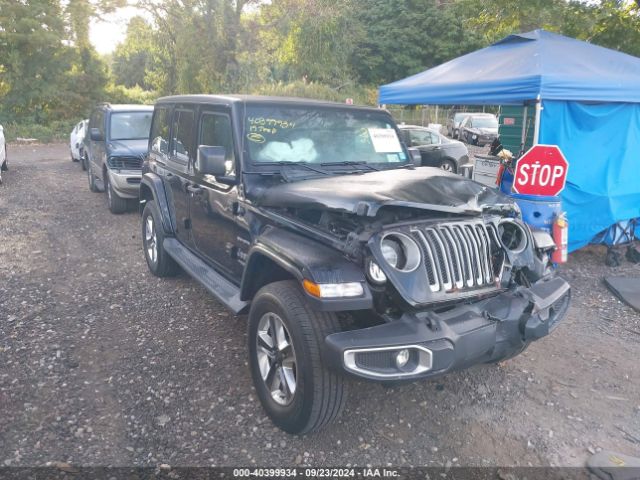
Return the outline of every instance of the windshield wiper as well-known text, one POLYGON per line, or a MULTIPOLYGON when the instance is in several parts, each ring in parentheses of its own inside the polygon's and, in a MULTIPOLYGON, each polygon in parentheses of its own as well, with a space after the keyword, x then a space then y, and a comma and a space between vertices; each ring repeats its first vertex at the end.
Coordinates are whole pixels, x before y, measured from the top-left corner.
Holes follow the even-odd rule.
POLYGON ((380 168, 375 167, 367 162, 365 161, 342 161, 338 162, 328 162, 320 163, 321 166, 341 165, 350 166, 364 166, 372 170, 376 171, 380 171, 380 168))
POLYGON ((276 161, 270 162, 260 162, 256 165, 265 166, 299 166, 311 171, 325 175, 331 175, 334 173, 312 167, 308 163, 304 162, 298 162, 276 161))

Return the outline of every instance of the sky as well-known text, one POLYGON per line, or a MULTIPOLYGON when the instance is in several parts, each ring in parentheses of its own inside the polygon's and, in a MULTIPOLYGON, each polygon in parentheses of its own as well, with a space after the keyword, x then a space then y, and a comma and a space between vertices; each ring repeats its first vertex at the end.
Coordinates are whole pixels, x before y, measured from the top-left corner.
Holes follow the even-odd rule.
POLYGON ((112 14, 104 15, 104 21, 91 20, 89 34, 90 40, 93 45, 100 54, 108 54, 113 52, 118 44, 124 40, 128 21, 135 15, 140 15, 144 16, 143 12, 134 7, 125 7, 118 10, 112 14))

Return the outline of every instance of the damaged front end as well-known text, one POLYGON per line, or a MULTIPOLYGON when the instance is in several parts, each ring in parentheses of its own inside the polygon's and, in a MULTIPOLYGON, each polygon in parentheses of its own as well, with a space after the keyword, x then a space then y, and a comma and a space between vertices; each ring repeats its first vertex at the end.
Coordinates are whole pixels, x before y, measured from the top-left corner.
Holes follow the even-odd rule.
MULTIPOLYGON (((348 312, 354 321, 352 329, 328 336, 325 341, 326 361, 338 369, 363 378, 381 381, 409 380, 433 376, 474 364, 497 361, 518 354, 532 341, 547 335, 567 313, 570 299, 570 287, 563 279, 555 277, 550 261, 553 243, 540 232, 533 233, 521 220, 517 207, 510 199, 474 182, 422 169, 414 171, 372 172, 361 177, 312 180, 279 186, 262 197, 262 211, 277 223, 333 248, 362 272, 367 309, 348 312)), ((323 272, 327 278, 340 278, 340 272, 331 272, 332 265, 323 264, 323 272)), ((336 310, 327 298, 327 309, 336 310)))

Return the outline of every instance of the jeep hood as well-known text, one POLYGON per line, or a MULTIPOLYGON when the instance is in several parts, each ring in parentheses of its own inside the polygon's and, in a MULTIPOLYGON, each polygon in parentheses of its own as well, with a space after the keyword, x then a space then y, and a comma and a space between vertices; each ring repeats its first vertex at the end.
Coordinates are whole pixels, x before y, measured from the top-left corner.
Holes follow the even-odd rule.
POLYGON ((463 177, 445 172, 434 167, 421 167, 414 169, 399 169, 330 176, 275 185, 255 193, 253 200, 258 206, 276 208, 320 208, 352 213, 363 216, 375 216, 380 208, 389 206, 417 208, 442 212, 479 214, 486 209, 514 210, 514 203, 510 198, 486 186, 463 177))
POLYGON ((148 149, 148 139, 135 139, 131 140, 113 140, 108 142, 109 155, 114 156, 132 156, 139 157, 147 153, 148 149))

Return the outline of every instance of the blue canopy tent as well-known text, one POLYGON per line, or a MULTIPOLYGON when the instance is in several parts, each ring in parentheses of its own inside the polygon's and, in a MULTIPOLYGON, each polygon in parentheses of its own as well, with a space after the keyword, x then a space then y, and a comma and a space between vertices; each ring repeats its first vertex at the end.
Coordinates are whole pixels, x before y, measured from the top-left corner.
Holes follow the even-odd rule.
POLYGON ((542 30, 535 30, 527 33, 511 35, 488 47, 460 57, 416 75, 379 87, 379 104, 510 105, 534 104, 536 109, 534 143, 559 145, 570 164, 566 187, 561 197, 570 223, 569 250, 575 250, 589 243, 598 233, 619 222, 640 217, 640 59, 632 56, 542 30))

